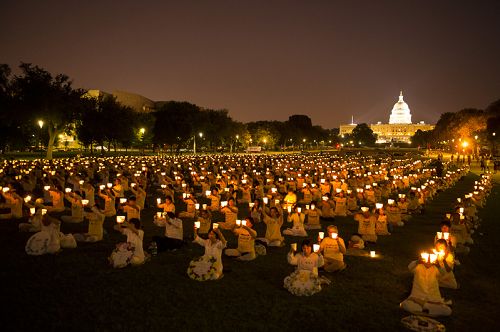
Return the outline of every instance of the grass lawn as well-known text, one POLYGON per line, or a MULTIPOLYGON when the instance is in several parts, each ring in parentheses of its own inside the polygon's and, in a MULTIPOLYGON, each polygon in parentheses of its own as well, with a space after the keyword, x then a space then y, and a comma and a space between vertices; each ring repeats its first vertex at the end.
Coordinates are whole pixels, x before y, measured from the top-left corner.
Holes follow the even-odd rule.
MULTIPOLYGON (((187 277, 186 270, 191 259, 203 253, 203 248, 193 244, 175 252, 159 254, 144 266, 115 270, 108 266, 106 259, 122 236, 112 230, 113 221, 108 220, 105 226, 109 232, 105 240, 97 244, 82 244, 76 249, 67 249, 56 255, 32 257, 25 254, 24 246, 30 234, 17 233, 17 222, 6 220, 0 222, 2 265, 0 272, 3 304, 2 330, 118 330, 143 331, 178 330, 182 331, 239 330, 245 331, 322 329, 343 331, 400 330, 400 319, 408 314, 399 309, 399 302, 408 297, 413 277, 407 270, 408 263, 417 257, 419 250, 431 248, 434 234, 442 218, 456 198, 471 191, 478 174, 471 173, 453 188, 440 194, 428 205, 424 215, 414 217, 406 226, 395 230, 392 236, 380 237, 374 249, 384 256, 380 260, 363 257, 346 257, 347 269, 331 276, 332 284, 311 297, 295 297, 283 289, 283 279, 294 270, 286 261, 287 247, 270 249, 267 255, 245 263, 223 258, 224 267, 228 270, 222 280, 211 282, 195 282, 187 277)), ((481 229, 474 236, 475 244, 472 248, 470 255, 461 259, 462 265, 456 268, 456 277, 461 286, 459 290, 443 292, 444 296, 453 300, 453 315, 447 319, 441 319, 449 331, 467 331, 475 328, 481 331, 497 331, 500 326, 496 321, 500 299, 500 266, 496 260, 500 209, 500 176, 496 175, 496 184, 485 209, 480 212, 483 222, 481 229)), ((336 218, 334 224, 339 226, 340 234, 346 241, 358 228, 351 217, 336 218)), ((161 234, 163 230, 152 224, 153 208, 143 214, 146 247, 153 235, 161 234)), ((62 232, 84 231, 86 223, 76 225, 62 225, 62 232)), ((185 235, 191 234, 192 221, 184 222, 185 235)), ((259 236, 264 234, 264 226, 256 225, 259 236)), ((235 239, 226 232, 231 246, 235 247, 235 239)), ((301 239, 287 237, 287 243, 297 242, 301 239)), ((316 239, 317 231, 310 232, 311 237, 316 239)), ((325 227, 331 222, 321 221, 325 227)))

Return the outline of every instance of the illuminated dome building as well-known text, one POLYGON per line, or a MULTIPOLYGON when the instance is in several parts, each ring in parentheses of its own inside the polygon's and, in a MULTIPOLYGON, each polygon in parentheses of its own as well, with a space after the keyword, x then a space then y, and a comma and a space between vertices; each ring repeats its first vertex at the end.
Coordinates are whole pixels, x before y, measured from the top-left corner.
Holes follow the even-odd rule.
MULTIPOLYGON (((436 126, 431 124, 425 124, 422 120, 418 123, 412 123, 411 119, 412 117, 409 106, 404 100, 402 91, 401 90, 398 102, 395 103, 392 109, 389 119, 389 123, 378 122, 375 124, 369 124, 370 127, 377 136, 377 143, 411 143, 411 138, 417 130, 427 131, 432 129, 436 126)), ((352 119, 350 124, 346 124, 340 125, 340 135, 351 134, 356 125, 352 119)))

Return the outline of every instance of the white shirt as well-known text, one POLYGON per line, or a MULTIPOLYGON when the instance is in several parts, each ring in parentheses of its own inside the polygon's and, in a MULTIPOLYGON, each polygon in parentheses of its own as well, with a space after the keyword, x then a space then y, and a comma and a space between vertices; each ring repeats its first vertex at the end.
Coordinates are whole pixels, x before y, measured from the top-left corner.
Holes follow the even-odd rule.
POLYGON ((312 253, 307 257, 300 253, 295 255, 290 252, 287 257, 289 264, 293 265, 297 265, 297 270, 305 270, 313 272, 317 277, 319 267, 323 266, 324 263, 323 256, 316 253, 312 253))
POLYGON ((182 220, 175 218, 171 218, 169 219, 170 223, 167 223, 166 219, 163 218, 159 219, 155 218, 154 223, 161 227, 162 226, 166 227, 165 228, 165 236, 171 238, 182 240, 183 240, 183 229, 182 220))

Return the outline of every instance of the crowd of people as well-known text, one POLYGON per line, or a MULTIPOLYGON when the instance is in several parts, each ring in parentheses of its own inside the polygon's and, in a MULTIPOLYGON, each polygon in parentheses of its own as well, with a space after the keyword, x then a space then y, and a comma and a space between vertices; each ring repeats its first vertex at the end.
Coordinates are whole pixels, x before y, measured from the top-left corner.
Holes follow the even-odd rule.
MULTIPOLYGON (((64 159, 52 161, 8 161, 0 170, 4 213, 0 218, 18 220, 20 231, 34 233, 24 246, 28 255, 54 254, 64 248, 75 248, 79 242, 97 242, 103 240, 105 223, 114 223, 113 229, 127 237, 110 251, 109 263, 118 269, 130 265, 141 265, 161 252, 181 250, 191 241, 205 248, 204 255, 186 263, 188 277, 200 281, 221 279, 224 275, 223 255, 241 261, 250 261, 272 252, 272 247, 291 246, 286 260, 297 269, 284 279, 284 287, 294 295, 312 295, 330 283, 332 274, 345 269, 344 255, 369 256, 368 248, 382 236, 390 236, 395 228, 404 226, 415 215, 425 211, 425 204, 439 192, 452 186, 469 171, 466 167, 457 168, 453 162, 445 163, 446 171, 438 176, 428 160, 411 157, 400 158, 365 156, 342 158, 332 154, 308 155, 230 155, 179 157, 132 157, 64 159), (358 225, 357 233, 351 235, 346 243, 334 222, 335 218, 350 216, 358 225), (86 233, 62 234, 60 224, 89 222, 86 233), (161 234, 153 235, 150 243, 144 244, 143 223, 153 223, 162 229, 161 234), (265 226, 265 234, 258 234, 254 226, 261 223, 265 226), (154 211, 152 220, 144 220, 145 211, 154 211), (227 239, 234 239, 238 246, 229 249, 227 239), (298 247, 297 238, 304 238, 298 247)), ((488 176, 484 176, 471 194, 458 202, 456 207, 443 222, 436 238, 436 261, 421 258, 409 265, 415 274, 412 295, 400 305, 410 312, 426 312, 431 315, 444 315, 452 313, 439 295, 439 286, 458 288, 452 269, 457 263, 456 255, 466 254, 472 241, 470 235, 478 225, 477 211, 483 204, 491 186, 488 176)))

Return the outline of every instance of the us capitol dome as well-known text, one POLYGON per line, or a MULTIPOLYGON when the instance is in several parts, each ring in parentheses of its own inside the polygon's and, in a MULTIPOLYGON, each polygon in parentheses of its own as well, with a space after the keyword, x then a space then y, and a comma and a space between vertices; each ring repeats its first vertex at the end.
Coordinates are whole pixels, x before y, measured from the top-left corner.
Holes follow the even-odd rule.
MULTIPOLYGON (((389 123, 383 123, 379 121, 375 124, 369 124, 370 127, 377 136, 377 143, 411 143, 411 138, 417 130, 427 131, 432 129, 436 126, 432 124, 427 124, 422 121, 416 123, 412 123, 412 116, 408 104, 404 101, 403 92, 400 90, 399 100, 394 105, 389 117, 389 123)), ((350 124, 344 124, 340 125, 340 135, 342 136, 351 134, 356 125, 353 117, 350 124)))

